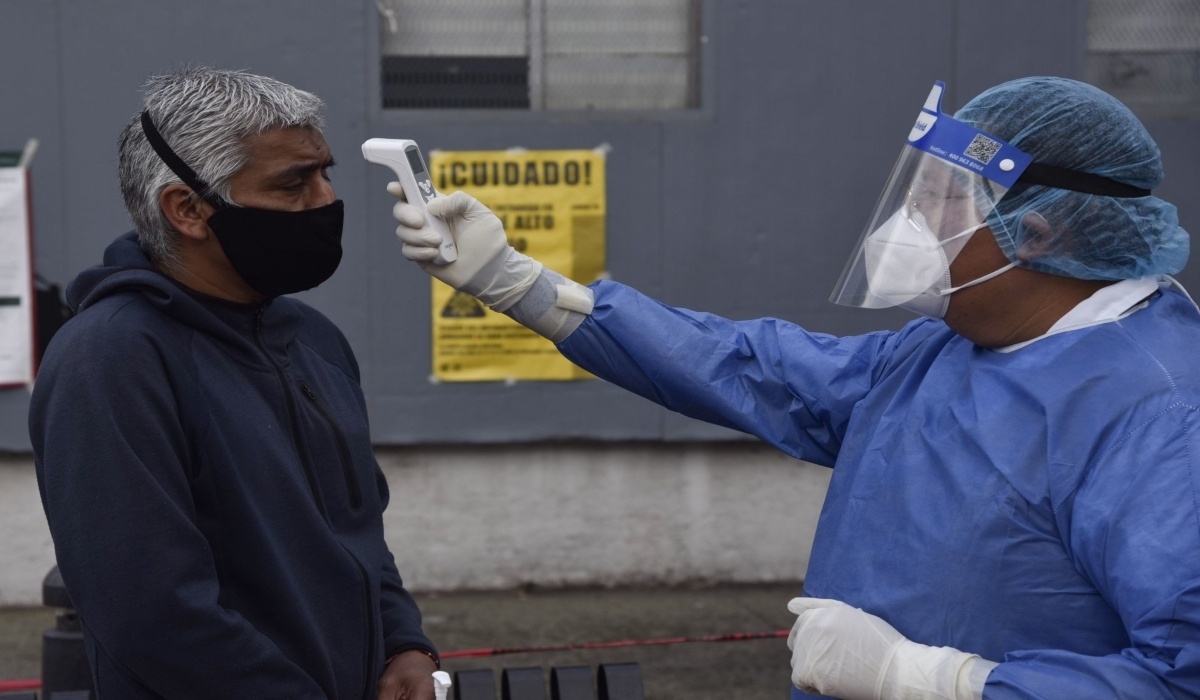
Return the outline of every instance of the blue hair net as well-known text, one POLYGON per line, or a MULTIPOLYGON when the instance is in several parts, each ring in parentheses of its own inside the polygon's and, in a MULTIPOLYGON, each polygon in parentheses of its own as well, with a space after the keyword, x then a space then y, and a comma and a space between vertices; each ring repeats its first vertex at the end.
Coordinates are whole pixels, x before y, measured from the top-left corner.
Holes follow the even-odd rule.
MULTIPOLYGON (((1156 197, 1123 198, 1102 196, 1017 182, 998 203, 987 221, 1007 259, 1025 268, 1082 279, 1117 280, 1180 272, 1189 257, 1189 234, 1179 226, 1177 207, 1156 197)), ((1042 163, 1098 175, 1139 188, 1152 189, 1164 178, 1159 148, 1137 118, 1121 102, 1099 89, 1077 81, 1052 77, 1034 77, 1007 82, 981 93, 956 113, 955 118, 1004 139, 1042 163)))

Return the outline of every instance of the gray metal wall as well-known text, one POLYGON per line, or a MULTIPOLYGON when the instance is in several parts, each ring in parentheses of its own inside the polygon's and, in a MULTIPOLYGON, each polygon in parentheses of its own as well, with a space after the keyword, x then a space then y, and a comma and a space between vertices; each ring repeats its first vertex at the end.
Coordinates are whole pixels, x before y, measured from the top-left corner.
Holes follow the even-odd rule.
MULTIPOLYGON (((826 300, 924 96, 935 78, 947 80, 949 109, 997 82, 1030 74, 1084 75, 1084 1, 873 0, 706 0, 703 4, 703 108, 689 113, 480 113, 447 111, 383 113, 378 96, 378 26, 374 0, 164 1, 0 0, 0 146, 16 148, 32 135, 43 142, 33 170, 37 269, 59 283, 99 260, 106 243, 129 227, 115 183, 115 138, 139 105, 139 86, 148 74, 195 62, 244 69, 276 77, 323 96, 329 104, 327 138, 340 160, 334 183, 347 205, 344 262, 332 281, 305 296, 344 330, 362 363, 378 444, 578 438, 676 440, 729 437, 727 432, 684 419, 599 382, 429 385, 429 282, 401 258, 383 187, 389 176, 359 159, 359 143, 371 136, 416 138, 428 149, 576 148, 610 143, 608 257, 612 276, 666 302, 743 319, 773 314, 818 330, 843 334, 901 325, 904 313, 855 311, 832 306, 826 300)), ((1184 226, 1200 233, 1200 128, 1193 122, 1147 124, 1162 148, 1168 177, 1159 194, 1180 206, 1184 226)), ((0 392, 0 449, 26 450, 26 392, 0 392)), ((1200 286, 1196 264, 1180 278, 1200 286)))

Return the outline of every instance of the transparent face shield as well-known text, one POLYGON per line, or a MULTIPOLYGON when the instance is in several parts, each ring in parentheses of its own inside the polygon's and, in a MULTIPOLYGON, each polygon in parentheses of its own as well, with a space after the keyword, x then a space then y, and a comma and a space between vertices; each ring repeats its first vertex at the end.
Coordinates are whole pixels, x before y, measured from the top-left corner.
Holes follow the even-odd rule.
POLYGON ((830 299, 837 304, 865 308, 902 307, 921 315, 942 317, 953 289, 950 278, 950 265, 975 232, 986 226, 988 216, 1031 160, 1026 154, 996 138, 939 112, 944 85, 938 82, 931 93, 905 145, 871 217, 830 299))

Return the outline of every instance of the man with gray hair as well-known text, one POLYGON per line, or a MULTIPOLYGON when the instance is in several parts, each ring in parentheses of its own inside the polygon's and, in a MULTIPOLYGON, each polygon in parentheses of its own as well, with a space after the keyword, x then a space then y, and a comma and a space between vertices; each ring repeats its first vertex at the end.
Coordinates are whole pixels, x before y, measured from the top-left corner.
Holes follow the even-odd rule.
POLYGON ((50 346, 31 402, 30 427, 40 488, 62 575, 80 615, 98 698, 242 698, 431 700, 438 657, 384 541, 382 517, 389 489, 373 457, 358 368, 346 339, 330 321, 306 304, 281 296, 315 287, 332 275, 341 258, 342 207, 327 177, 333 161, 321 132, 322 102, 316 96, 273 80, 245 73, 198 68, 149 79, 143 109, 125 128, 118 143, 121 192, 136 228, 107 247, 102 265, 83 272, 67 290, 77 314, 50 346))

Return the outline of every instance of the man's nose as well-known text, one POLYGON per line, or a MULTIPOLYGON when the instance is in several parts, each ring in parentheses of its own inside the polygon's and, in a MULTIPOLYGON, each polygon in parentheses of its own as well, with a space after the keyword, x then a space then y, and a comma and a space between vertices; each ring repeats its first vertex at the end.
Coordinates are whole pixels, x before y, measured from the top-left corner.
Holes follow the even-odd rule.
POLYGON ((312 196, 308 208, 315 208, 329 205, 336 201, 337 197, 332 183, 319 175, 316 178, 316 185, 312 192, 312 196))

